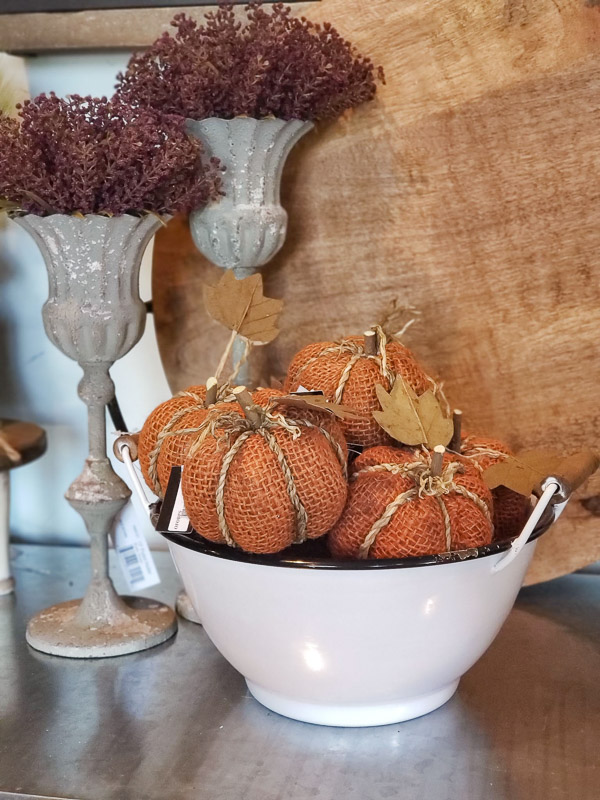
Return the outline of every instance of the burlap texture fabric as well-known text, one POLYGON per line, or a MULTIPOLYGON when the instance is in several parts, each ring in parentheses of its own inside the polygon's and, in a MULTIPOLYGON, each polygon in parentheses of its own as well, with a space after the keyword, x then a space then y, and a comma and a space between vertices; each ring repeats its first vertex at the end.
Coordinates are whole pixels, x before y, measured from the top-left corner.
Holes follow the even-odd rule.
POLYGON ((348 499, 342 515, 329 534, 328 543, 332 556, 344 558, 393 558, 442 553, 446 551, 481 546, 492 540, 491 508, 492 500, 490 492, 473 469, 453 472, 462 465, 453 462, 451 455, 445 456, 443 476, 451 476, 454 486, 438 496, 420 495, 418 474, 395 474, 381 465, 417 466, 419 471, 430 464, 429 453, 381 446, 364 451, 353 463, 348 499), (393 512, 388 522, 383 526, 366 552, 362 549, 370 533, 398 498, 407 498, 393 512), (477 501, 458 493, 460 488, 475 496, 477 501))
POLYGON ((202 408, 206 395, 206 387, 202 385, 192 386, 164 402, 154 409, 145 422, 140 432, 138 444, 138 457, 143 476, 149 488, 155 492, 157 488, 149 473, 150 455, 155 446, 158 435, 180 410, 198 408, 202 408))
MULTIPOLYGON (((208 412, 204 407, 206 392, 205 386, 192 386, 158 406, 148 417, 141 432, 138 447, 140 465, 147 484, 160 498, 164 495, 172 467, 182 465, 191 445, 202 431, 200 430, 207 418, 208 412), (151 469, 152 456, 156 461, 155 471, 151 469), (158 444, 158 438, 162 432, 161 440, 158 444)), ((257 389, 252 396, 256 405, 265 406, 275 397, 284 394, 280 389, 257 389)), ((226 402, 217 403, 216 407, 224 411, 234 408, 241 413, 241 408, 237 402, 228 398, 226 402)))
POLYGON ((286 393, 281 389, 259 387, 252 392, 252 399, 255 404, 265 408, 274 401, 278 397, 282 396, 286 393))
POLYGON ((275 400, 272 404, 273 413, 281 413, 285 416, 300 420, 306 420, 317 426, 321 427, 331 435, 339 445, 347 462, 348 457, 348 449, 343 426, 342 421, 329 412, 322 412, 317 409, 301 408, 291 407, 284 405, 277 405, 275 400))
POLYGON ((162 491, 165 491, 173 467, 183 465, 190 447, 203 432, 210 413, 213 417, 217 413, 224 413, 234 409, 241 413, 241 408, 237 402, 219 402, 209 409, 201 408, 196 410, 191 409, 176 423, 170 428, 170 434, 163 439, 158 453, 157 464, 158 478, 162 491))
POLYGON ((494 541, 500 541, 514 538, 520 534, 532 510, 530 499, 523 496, 504 486, 497 486, 492 492, 494 507, 494 541))
MULTIPOLYGON (((338 342, 318 342, 302 348, 294 357, 290 365, 284 386, 285 391, 296 391, 300 385, 309 390, 321 390, 328 399, 347 405, 365 416, 361 420, 344 419, 343 428, 347 441, 365 447, 391 443, 391 439, 372 417, 372 412, 380 409, 375 386, 380 383, 388 392, 391 388, 390 376, 383 374, 379 361, 364 354, 364 336, 350 336, 338 342), (350 367, 348 375, 345 371, 350 367)), ((400 375, 419 395, 432 386, 432 382, 409 350, 397 341, 389 341, 385 347, 388 371, 394 376, 400 375)))
MULTIPOLYGON (((494 506, 493 520, 494 524, 494 541, 500 541, 512 538, 519 535, 531 511, 531 500, 503 486, 500 486, 492 490, 494 506)), ((496 463, 502 461, 504 456, 512 454, 511 450, 506 444, 495 438, 466 434, 462 440, 461 449, 462 455, 470 460, 482 471, 496 463)))
MULTIPOLYGON (((186 509, 194 529, 203 536, 215 542, 227 542, 219 522, 218 505, 219 482, 224 480, 222 492, 222 511, 232 541, 227 543, 253 553, 276 553, 298 540, 298 512, 292 501, 288 479, 280 461, 261 432, 252 430, 227 434, 216 425, 215 436, 208 436, 197 450, 191 451, 184 463, 182 488, 186 509), (245 437, 225 471, 224 463, 241 437, 245 437)), ((304 516, 304 538, 316 538, 326 533, 336 521, 345 506, 347 483, 339 455, 321 430, 298 425, 299 436, 282 427, 271 427, 268 432, 273 438, 283 457, 304 516)), ((286 417, 293 427, 298 409, 289 409, 286 417)))

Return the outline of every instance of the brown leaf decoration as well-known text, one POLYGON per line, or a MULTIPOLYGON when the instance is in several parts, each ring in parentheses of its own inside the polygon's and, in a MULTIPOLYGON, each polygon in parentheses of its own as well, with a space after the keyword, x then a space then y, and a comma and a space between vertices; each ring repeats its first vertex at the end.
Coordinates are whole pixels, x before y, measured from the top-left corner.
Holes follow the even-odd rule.
POLYGON ((483 479, 489 489, 493 489, 501 485, 522 495, 529 496, 533 491, 546 476, 543 472, 513 456, 509 456, 505 459, 487 468, 483 473, 483 479))
POLYGON ((430 448, 440 445, 447 446, 453 434, 453 419, 446 418, 438 400, 430 389, 419 397, 403 379, 398 376, 390 394, 380 384, 376 388, 377 395, 383 411, 373 411, 373 416, 381 427, 393 438, 404 444, 411 445, 423 444, 430 448))
POLYGON ((323 411, 329 411, 337 417, 341 419, 360 419, 365 417, 351 407, 331 402, 321 394, 306 393, 308 394, 295 394, 287 396, 272 398, 279 404, 304 409, 308 408, 323 411))
POLYGON ((598 454, 588 449, 566 456, 556 453, 555 451, 540 449, 520 453, 516 456, 509 456, 503 461, 489 467, 482 475, 487 486, 491 489, 501 485, 526 496, 530 495, 547 476, 554 476, 562 478, 575 490, 584 483, 587 478, 597 470, 600 465, 598 454))
POLYGON ((232 331, 256 344, 266 344, 275 339, 279 332, 276 323, 283 306, 283 301, 263 296, 262 276, 258 273, 240 280, 236 279, 231 269, 225 270, 217 286, 204 286, 204 300, 206 309, 210 316, 232 331))

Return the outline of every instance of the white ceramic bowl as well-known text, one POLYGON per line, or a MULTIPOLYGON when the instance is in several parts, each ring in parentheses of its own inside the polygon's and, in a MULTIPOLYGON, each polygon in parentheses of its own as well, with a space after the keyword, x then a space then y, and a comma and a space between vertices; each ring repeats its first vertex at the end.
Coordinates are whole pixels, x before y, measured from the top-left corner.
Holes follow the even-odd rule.
POLYGON ((512 607, 537 543, 530 541, 511 561, 510 542, 442 556, 382 561, 337 562, 291 555, 259 557, 211 544, 199 536, 168 533, 169 547, 187 592, 211 640, 226 659, 243 675, 254 698, 275 712, 303 721, 334 726, 367 726, 394 723, 423 715, 442 705, 454 694, 461 676, 479 659, 498 633, 512 607), (501 570, 493 571, 500 559, 507 559, 501 570))

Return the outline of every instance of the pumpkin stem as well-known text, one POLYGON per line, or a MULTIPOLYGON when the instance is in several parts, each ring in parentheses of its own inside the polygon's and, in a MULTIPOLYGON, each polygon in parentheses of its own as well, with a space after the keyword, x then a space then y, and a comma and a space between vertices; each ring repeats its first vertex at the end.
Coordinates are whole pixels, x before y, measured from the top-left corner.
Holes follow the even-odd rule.
POLYGON ((260 427, 263 421, 262 410, 254 404, 250 393, 245 386, 238 386, 232 391, 243 410, 244 414, 253 427, 256 428, 260 427))
POLYGON ((218 383, 215 377, 209 377, 206 383, 206 397, 204 403, 204 407, 208 408, 216 402, 217 396, 218 387, 218 383))
POLYGON ((445 455, 445 447, 442 445, 437 445, 434 450, 431 460, 431 464, 430 473, 432 477, 439 477, 442 472, 444 453, 445 455))
POLYGON ((453 421, 454 429, 452 438, 448 446, 449 450, 459 453, 461 452, 462 411, 459 409, 453 409, 453 421))
POLYGON ((364 346, 365 354, 369 356, 373 356, 377 355, 377 349, 378 345, 377 340, 377 335, 376 331, 372 330, 368 330, 364 332, 364 346))

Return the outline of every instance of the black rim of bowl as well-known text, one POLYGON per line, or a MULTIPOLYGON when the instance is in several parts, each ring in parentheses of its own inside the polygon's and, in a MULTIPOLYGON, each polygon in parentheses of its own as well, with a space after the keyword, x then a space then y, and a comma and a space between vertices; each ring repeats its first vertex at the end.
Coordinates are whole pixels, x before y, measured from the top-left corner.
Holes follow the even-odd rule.
MULTIPOLYGON (((295 545, 277 554, 255 554, 209 541, 195 532, 189 533, 165 532, 159 531, 167 540, 183 547, 202 554, 223 559, 272 567, 320 569, 321 570, 368 570, 410 568, 458 563, 492 556, 509 550, 513 540, 503 540, 479 547, 439 554, 390 559, 336 559, 319 556, 314 557, 303 553, 302 549, 306 545, 295 545)), ((527 542, 535 541, 552 526, 553 518, 547 520, 544 515, 527 542)))

